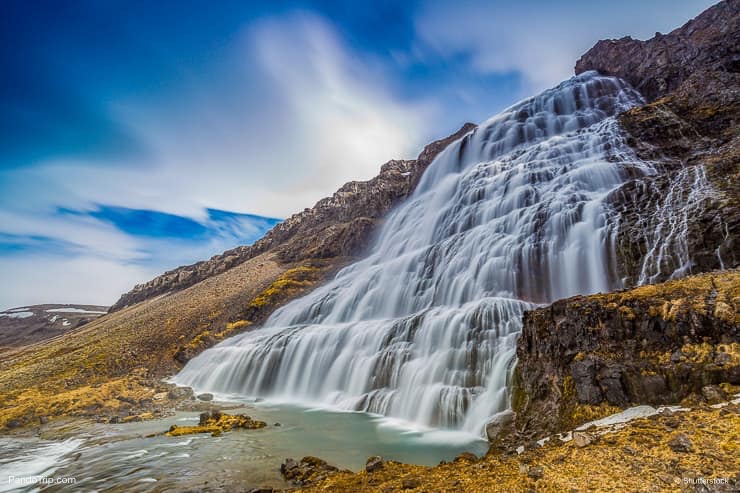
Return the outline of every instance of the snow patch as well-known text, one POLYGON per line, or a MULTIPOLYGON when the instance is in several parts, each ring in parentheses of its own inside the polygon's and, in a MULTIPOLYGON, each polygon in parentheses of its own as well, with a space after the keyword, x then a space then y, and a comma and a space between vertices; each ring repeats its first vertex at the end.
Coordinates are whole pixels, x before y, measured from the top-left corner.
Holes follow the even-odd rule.
POLYGON ((34 314, 33 312, 24 311, 22 312, 0 313, 0 317, 7 317, 21 319, 27 318, 35 315, 34 314))
POLYGON ((104 311, 99 311, 89 310, 77 308, 56 308, 52 309, 47 309, 46 312, 55 313, 77 313, 98 314, 104 314, 108 313, 104 311))

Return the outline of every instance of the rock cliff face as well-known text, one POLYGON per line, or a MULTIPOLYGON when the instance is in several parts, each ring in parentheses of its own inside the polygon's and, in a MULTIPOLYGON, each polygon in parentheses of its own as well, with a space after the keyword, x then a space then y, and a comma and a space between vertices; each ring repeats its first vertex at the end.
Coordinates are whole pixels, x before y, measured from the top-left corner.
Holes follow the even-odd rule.
POLYGON ((221 273, 263 253, 270 252, 278 260, 285 263, 336 257, 352 257, 360 254, 369 242, 377 224, 392 208, 412 193, 425 169, 437 155, 449 144, 475 128, 472 123, 467 123, 454 134, 427 145, 416 160, 392 160, 383 165, 378 176, 366 182, 355 181, 347 183, 331 196, 321 200, 312 207, 294 215, 277 225, 261 239, 251 246, 241 246, 213 257, 209 260, 171 270, 146 283, 135 286, 131 291, 125 294, 111 307, 111 312, 160 295, 178 291, 221 273))
POLYGON ((738 13, 740 9, 740 0, 725 0, 708 9, 696 18, 666 35, 658 33, 650 40, 642 41, 627 37, 616 40, 601 40, 577 61, 575 68, 576 75, 588 70, 597 70, 605 74, 617 76, 629 82, 651 101, 677 90, 689 79, 696 79, 697 72, 737 73, 740 69, 740 31, 738 23, 738 13))
POLYGON ((650 103, 622 114, 619 121, 638 157, 654 164, 654 172, 631 180, 613 194, 609 200, 620 213, 616 247, 620 274, 626 287, 714 269, 736 267, 740 261, 738 238, 740 230, 740 132, 738 125, 740 105, 740 0, 726 0, 710 8, 695 19, 666 35, 658 34, 647 42, 626 38, 600 41, 576 63, 576 73, 593 70, 623 78, 640 90, 650 103))
POLYGON ((558 301, 549 306, 525 314, 523 331, 517 346, 518 365, 516 372, 513 402, 516 428, 520 433, 538 436, 568 429, 631 405, 644 404, 675 404, 686 398, 713 400, 740 383, 740 271, 701 274, 680 280, 602 295, 580 296, 558 301))
POLYGON ((669 404, 688 398, 713 401, 733 385, 740 384, 740 317, 740 245, 740 129, 737 122, 740 109, 740 0, 725 0, 671 33, 640 41, 629 38, 600 41, 576 63, 576 73, 592 70, 626 79, 644 95, 649 103, 621 114, 619 120, 628 142, 638 157, 650 163, 653 169, 628 181, 607 199, 620 214, 615 243, 619 273, 626 287, 654 283, 717 269, 732 269, 725 273, 710 273, 610 294, 566 299, 525 315, 523 332, 518 345, 518 363, 513 394, 514 422, 519 435, 536 436, 568 429, 634 404, 669 404))

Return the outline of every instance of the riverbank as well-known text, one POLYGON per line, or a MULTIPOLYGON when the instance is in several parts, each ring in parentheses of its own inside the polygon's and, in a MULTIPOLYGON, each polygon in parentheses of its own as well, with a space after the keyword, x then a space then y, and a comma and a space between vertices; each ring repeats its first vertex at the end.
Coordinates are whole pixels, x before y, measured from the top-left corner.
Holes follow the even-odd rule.
POLYGON ((734 402, 712 407, 704 405, 688 410, 662 412, 621 425, 603 428, 590 427, 574 434, 552 437, 541 445, 533 444, 527 449, 505 453, 493 451, 481 458, 466 454, 450 462, 430 467, 388 461, 370 471, 355 473, 340 472, 305 489, 306 492, 391 492, 395 491, 486 492, 582 492, 591 491, 614 492, 630 491, 643 492, 662 492, 703 491, 724 492, 737 491, 740 484, 740 460, 737 453, 740 440, 740 399, 734 402))

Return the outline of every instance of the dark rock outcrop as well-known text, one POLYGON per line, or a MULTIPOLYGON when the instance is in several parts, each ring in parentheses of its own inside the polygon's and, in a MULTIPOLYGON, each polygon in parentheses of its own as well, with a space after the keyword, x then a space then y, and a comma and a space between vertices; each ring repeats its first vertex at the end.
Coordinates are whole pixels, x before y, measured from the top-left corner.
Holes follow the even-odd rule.
POLYGON ((740 0, 725 0, 710 8, 683 26, 665 35, 658 33, 650 40, 642 41, 627 37, 616 40, 601 40, 577 61, 575 68, 576 75, 592 69, 605 74, 617 76, 629 82, 651 101, 677 90, 686 81, 699 72, 711 71, 733 73, 740 71, 740 25, 737 20, 740 9, 740 0))
POLYGON ((241 246, 213 257, 209 260, 171 270, 146 283, 135 286, 130 292, 126 293, 110 308, 112 312, 145 300, 184 289, 210 277, 217 275, 265 252, 273 252, 277 260, 287 263, 336 257, 353 257, 361 254, 369 242, 378 223, 389 211, 412 193, 426 168, 439 153, 452 142, 475 128, 474 124, 466 123, 461 129, 449 136, 427 145, 415 160, 391 160, 383 165, 378 175, 370 180, 349 182, 332 195, 319 201, 311 208, 295 214, 277 225, 262 238, 250 246, 241 246))
POLYGON ((632 405, 645 404, 656 405, 677 403, 690 396, 700 400, 708 385, 740 385, 740 271, 702 274, 675 281, 607 294, 580 296, 558 301, 547 307, 525 313, 523 331, 517 346, 518 365, 516 370, 513 403, 517 431, 526 435, 542 435, 569 429, 632 405))

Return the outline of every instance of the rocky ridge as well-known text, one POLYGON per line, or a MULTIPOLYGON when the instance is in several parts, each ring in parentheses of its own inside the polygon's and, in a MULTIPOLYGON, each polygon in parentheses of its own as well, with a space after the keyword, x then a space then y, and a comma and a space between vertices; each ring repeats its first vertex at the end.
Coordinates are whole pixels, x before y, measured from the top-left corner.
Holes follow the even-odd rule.
POLYGON ((415 160, 392 160, 384 164, 377 176, 367 181, 354 181, 347 183, 331 196, 318 201, 314 206, 292 216, 277 225, 262 238, 250 246, 241 246, 213 257, 209 260, 171 270, 146 283, 135 286, 130 292, 126 293, 111 307, 111 312, 142 301, 181 290, 225 271, 266 252, 272 253, 276 260, 285 263, 336 257, 354 257, 361 254, 367 245, 378 223, 389 211, 412 193, 427 166, 449 144, 475 128, 474 124, 466 123, 458 131, 447 137, 428 144, 415 160))
POLYGON ((667 34, 656 33, 653 38, 643 41, 634 39, 628 36, 620 39, 601 40, 578 60, 575 66, 575 73, 579 74, 589 70, 596 70, 604 74, 616 76, 626 80, 651 102, 671 92, 678 91, 687 80, 695 80, 704 73, 711 72, 736 74, 740 69, 740 53, 738 39, 740 32, 737 17, 740 10, 740 0, 724 0, 702 12, 699 16, 667 34))

